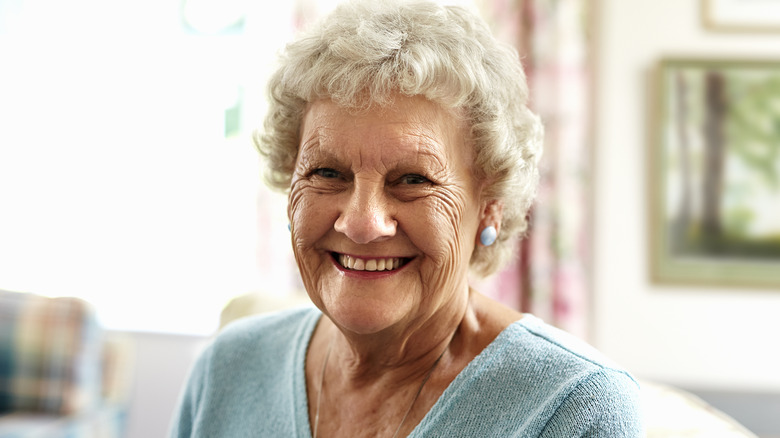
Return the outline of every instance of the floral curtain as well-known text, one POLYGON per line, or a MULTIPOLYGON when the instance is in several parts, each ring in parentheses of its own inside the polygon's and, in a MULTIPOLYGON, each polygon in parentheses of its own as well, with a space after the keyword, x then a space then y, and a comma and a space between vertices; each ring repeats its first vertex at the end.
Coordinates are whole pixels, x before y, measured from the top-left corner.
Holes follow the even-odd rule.
POLYGON ((588 268, 589 174, 588 123, 587 115, 589 70, 585 21, 586 2, 581 0, 482 0, 478 6, 497 36, 517 48, 528 76, 532 108, 540 115, 545 126, 545 147, 541 167, 541 182, 537 199, 531 215, 531 227, 528 237, 519 244, 517 261, 485 286, 494 297, 521 310, 533 313, 556 325, 581 337, 587 337, 589 288, 588 268))

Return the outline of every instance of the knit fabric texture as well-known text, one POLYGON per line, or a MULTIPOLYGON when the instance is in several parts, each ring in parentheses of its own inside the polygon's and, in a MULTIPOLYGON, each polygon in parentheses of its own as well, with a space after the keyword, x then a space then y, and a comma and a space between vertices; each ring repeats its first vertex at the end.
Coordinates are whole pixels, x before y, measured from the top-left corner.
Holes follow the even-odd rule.
MULTIPOLYGON (((629 374, 613 365, 592 347, 529 314, 507 328, 460 373, 409 437, 642 437, 643 433, 638 384, 629 374)), ((195 363, 171 426, 170 437, 311 437, 304 366, 308 343, 321 314, 318 310, 307 308, 244 319, 226 327, 195 363)))

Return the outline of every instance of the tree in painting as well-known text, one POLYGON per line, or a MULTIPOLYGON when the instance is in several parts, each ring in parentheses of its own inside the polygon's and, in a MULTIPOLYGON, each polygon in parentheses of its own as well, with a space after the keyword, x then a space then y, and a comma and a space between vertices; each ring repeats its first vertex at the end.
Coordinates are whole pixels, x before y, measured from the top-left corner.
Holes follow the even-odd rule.
POLYGON ((713 65, 675 66, 667 70, 669 129, 667 135, 666 186, 667 214, 671 252, 676 255, 780 260, 780 68, 751 63, 745 66, 713 65))

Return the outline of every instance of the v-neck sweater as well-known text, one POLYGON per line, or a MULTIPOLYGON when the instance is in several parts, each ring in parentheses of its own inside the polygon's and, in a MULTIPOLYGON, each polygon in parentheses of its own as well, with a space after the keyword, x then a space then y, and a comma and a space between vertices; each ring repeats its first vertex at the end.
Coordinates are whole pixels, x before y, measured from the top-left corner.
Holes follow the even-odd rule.
MULTIPOLYGON (((615 366, 589 345, 527 313, 504 330, 458 374, 409 437, 643 437, 638 383, 626 372, 615 366)), ((242 319, 224 329, 203 352, 192 369, 171 425, 169 437, 294 437, 311 438, 305 372, 305 359, 310 339, 322 314, 313 307, 242 319)))

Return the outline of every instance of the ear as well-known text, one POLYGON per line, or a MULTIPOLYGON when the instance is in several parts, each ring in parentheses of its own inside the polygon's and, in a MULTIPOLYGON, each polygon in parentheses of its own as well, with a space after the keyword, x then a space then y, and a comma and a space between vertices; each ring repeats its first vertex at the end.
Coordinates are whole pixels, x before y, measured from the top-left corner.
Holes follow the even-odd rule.
POLYGON ((490 201, 486 201, 483 205, 480 214, 480 221, 476 239, 478 245, 482 245, 479 236, 483 229, 489 226, 494 226, 498 234, 500 234, 503 214, 503 202, 499 200, 492 200, 490 201))

